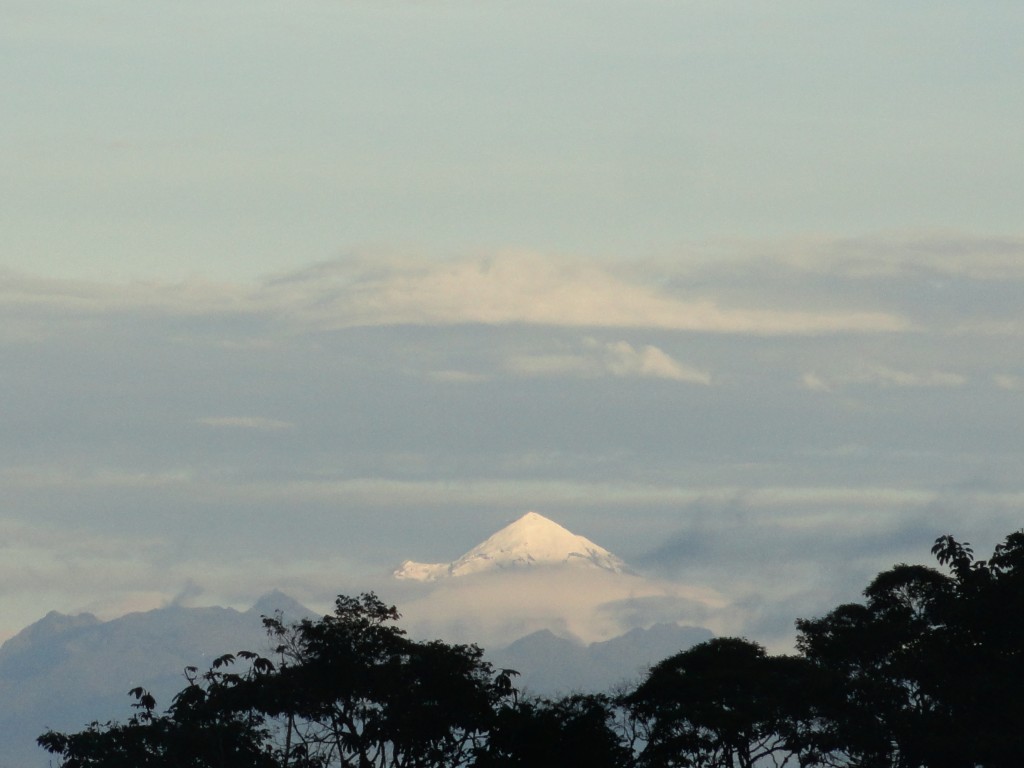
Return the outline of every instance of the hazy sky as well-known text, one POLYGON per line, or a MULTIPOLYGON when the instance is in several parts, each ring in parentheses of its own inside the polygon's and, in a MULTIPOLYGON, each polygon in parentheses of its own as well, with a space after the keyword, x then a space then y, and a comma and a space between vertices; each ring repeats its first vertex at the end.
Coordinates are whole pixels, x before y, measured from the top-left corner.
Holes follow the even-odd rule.
POLYGON ((402 560, 449 561, 527 509, 536 509, 658 576, 716 588, 746 610, 745 630, 756 639, 786 635, 794 619, 855 597, 870 575, 899 560, 927 561, 932 538, 951 532, 985 550, 1024 522, 1024 226, 1024 5, 1018 2, 550 2, 92 2, 0 2, 0 638, 54 609, 113 613, 180 600, 242 604, 275 585, 311 602, 370 585, 386 591, 386 573, 402 560))

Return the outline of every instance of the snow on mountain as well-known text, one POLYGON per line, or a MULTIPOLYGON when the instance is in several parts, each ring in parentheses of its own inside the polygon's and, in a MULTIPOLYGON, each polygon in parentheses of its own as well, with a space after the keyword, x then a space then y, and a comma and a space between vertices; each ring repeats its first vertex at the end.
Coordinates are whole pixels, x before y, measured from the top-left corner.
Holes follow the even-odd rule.
POLYGON ((624 561, 602 547, 535 512, 529 512, 450 563, 422 563, 407 561, 395 571, 389 590, 402 609, 404 623, 412 635, 478 643, 486 647, 501 647, 520 637, 545 629, 557 636, 580 643, 606 641, 635 628, 647 628, 657 623, 692 625, 704 623, 725 604, 721 596, 712 589, 647 578, 631 570, 624 561))
POLYGON ((434 581, 449 577, 458 577, 498 570, 528 568, 539 566, 566 565, 599 569, 617 574, 630 572, 625 563, 610 552, 584 537, 575 534, 546 517, 531 511, 493 535, 451 563, 420 563, 406 560, 394 573, 395 578, 419 581, 434 581))

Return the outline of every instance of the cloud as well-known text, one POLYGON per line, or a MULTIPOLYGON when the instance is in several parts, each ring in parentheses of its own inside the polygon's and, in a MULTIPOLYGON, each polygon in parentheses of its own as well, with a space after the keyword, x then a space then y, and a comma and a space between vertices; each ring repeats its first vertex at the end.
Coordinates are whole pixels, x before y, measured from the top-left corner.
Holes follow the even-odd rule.
POLYGON ((822 392, 832 392, 832 387, 825 380, 815 372, 811 371, 804 374, 801 378, 801 382, 803 387, 811 391, 822 392))
POLYGON ((909 330, 910 322, 895 314, 872 311, 804 311, 722 306, 714 297, 685 298, 669 294, 634 268, 547 257, 533 253, 503 253, 491 256, 434 262, 392 259, 383 263, 336 262, 267 282, 262 291, 273 303, 304 304, 301 314, 307 322, 335 328, 365 325, 446 325, 470 323, 493 325, 522 324, 580 327, 642 328, 764 335, 821 334, 840 332, 889 332, 909 330))
POLYGON ((652 345, 646 345, 638 350, 625 341, 605 344, 603 348, 605 365, 610 372, 616 376, 635 376, 666 379, 707 385, 711 383, 710 373, 683 366, 660 349, 652 345))
POLYGON ((259 300, 250 287, 234 284, 195 280, 176 282, 158 282, 106 283, 94 281, 38 278, 9 273, 0 283, 0 310, 16 310, 27 314, 47 310, 57 310, 75 316, 107 314, 131 311, 144 311, 151 314, 212 315, 254 311, 259 308, 259 300))
POLYGON ((610 376, 622 378, 654 378, 707 385, 711 384, 711 376, 707 371, 685 366, 656 346, 648 344, 638 348, 626 341, 604 342, 589 337, 583 340, 582 349, 575 352, 512 355, 505 363, 506 369, 523 376, 552 376, 556 375, 589 377, 610 376))
MULTIPOLYGON (((599 523, 610 547, 631 561, 692 518, 745 514, 745 520, 701 550, 664 552, 664 570, 730 594, 785 598, 790 585, 815 590, 825 577, 802 562, 836 563, 859 548, 843 526, 889 533, 889 520, 961 486, 1011 494, 1006 501, 973 496, 941 519, 941 528, 971 537, 1018 526, 1020 481, 1014 454, 1019 441, 1006 404, 1024 385, 1007 352, 1007 339, 954 335, 966 320, 1019 323, 1019 284, 909 268, 887 275, 826 262, 790 267, 779 257, 722 263, 583 263, 523 253, 443 261, 389 258, 337 261, 254 284, 106 284, 20 278, 0 280, 0 338, 8 363, 0 374, 8 439, 0 474, 0 499, 10 515, 72 533, 8 558, 8 623, 37 618, 39 607, 160 606, 193 577, 211 602, 259 585, 331 588, 352 583, 334 560, 349 556, 352 570, 389 569, 405 558, 432 560, 431 546, 468 534, 480 520, 534 507, 599 523), (913 332, 765 335, 738 321, 746 312, 828 319, 867 311, 913 332), (777 531, 780 566, 722 542, 729 535, 756 542, 777 531), (81 529, 118 541, 118 551, 91 558, 76 547, 81 529), (166 544, 151 550, 121 537, 127 530, 166 544), (703 301, 726 313, 683 322, 703 301), (667 327, 583 327, 586 322, 661 323, 667 327), (815 551, 815 538, 838 546, 815 551)), ((840 571, 828 584, 860 586, 869 573, 840 571)), ((914 520, 927 545, 936 518, 914 520)), ((889 558, 892 544, 872 541, 889 558)))
POLYGON ((102 467, 87 470, 55 465, 24 465, 0 468, 0 477, 7 488, 65 490, 70 491, 86 489, 140 489, 144 490, 180 488, 192 485, 195 479, 191 470, 168 470, 152 472, 131 471, 118 468, 102 467))
POLYGON ((935 370, 908 371, 876 363, 863 363, 850 370, 825 376, 813 371, 803 374, 801 381, 803 387, 808 390, 822 392, 831 392, 849 385, 865 385, 882 387, 909 388, 954 388, 961 387, 968 381, 965 376, 954 372, 935 370))
POLYGON ((856 268, 862 274, 866 272, 891 276, 901 274, 921 275, 928 272, 938 275, 965 277, 974 280, 995 281, 1024 279, 1024 237, 1002 236, 977 237, 951 232, 933 232, 880 235, 836 239, 828 249, 836 260, 856 268))
POLYGON ((505 362, 505 368, 513 373, 524 376, 549 376, 566 375, 593 376, 598 374, 599 368, 593 361, 580 354, 534 354, 511 355, 505 362))
POLYGON ((517 250, 448 258, 419 255, 361 252, 249 284, 200 280, 111 283, 36 278, 8 272, 0 283, 0 340, 26 342, 102 315, 168 315, 185 318, 261 318, 263 332, 231 343, 267 344, 267 335, 362 327, 479 325, 641 329, 764 336, 904 333, 939 327, 964 335, 1024 334, 1016 284, 1024 280, 1024 238, 974 238, 952 234, 879 235, 856 238, 796 238, 752 242, 724 241, 711 245, 693 245, 669 258, 611 262, 517 250))
POLYGON ((157 608, 163 600, 152 587, 152 581, 162 582, 165 578, 153 564, 164 559, 165 547, 156 537, 100 536, 81 529, 69 530, 0 517, 0 596, 6 608, 0 626, 0 638, 6 637, 52 608, 64 611, 82 609, 87 606, 104 614, 109 607, 120 611, 126 602, 132 607, 157 608), (97 595, 106 595, 106 600, 97 601, 97 595))
POLYGON ((446 369, 446 370, 431 371, 427 375, 428 378, 436 381, 458 383, 475 383, 489 380, 490 377, 485 374, 471 372, 467 371, 446 369))
POLYGON ((726 258, 733 262, 749 261, 754 258, 767 259, 779 265, 809 273, 827 274, 846 279, 862 280, 871 278, 898 279, 957 278, 983 281, 1024 280, 1024 236, 979 236, 950 231, 876 233, 852 237, 838 236, 805 236, 752 241, 729 239, 705 246, 701 261, 705 264, 726 258))
POLYGON ((929 549, 936 536, 948 534, 971 541, 982 558, 1008 532, 1018 527, 1020 493, 948 492, 892 488, 781 488, 738 492, 733 498, 712 494, 696 503, 679 507, 679 518, 686 521, 676 534, 665 533, 656 549, 634 559, 635 564, 672 579, 711 584, 731 600, 727 610, 716 616, 727 633, 752 636, 778 650, 791 648, 795 618, 822 614, 843 602, 860 599, 860 592, 876 574, 902 561, 936 566, 929 549))
POLYGON ((537 569, 477 575, 424 586, 399 585, 396 589, 406 597, 401 606, 405 625, 414 635, 430 637, 439 635, 495 647, 544 627, 587 643, 610 639, 631 628, 631 622, 639 618, 648 624, 661 619, 691 624, 713 623, 713 615, 726 606, 726 601, 715 589, 596 570, 537 569))
POLYGON ((692 594, 688 596, 667 593, 643 596, 632 595, 626 598, 609 601, 598 606, 600 613, 613 618, 622 626, 630 627, 639 626, 645 627, 658 623, 677 623, 682 616, 692 623, 708 621, 714 614, 716 606, 719 610, 722 606, 721 597, 708 593, 701 599, 694 599, 692 594))
MULTIPOLYGON (((11 273, 0 284, 0 319, 5 319, 0 341, 28 343, 65 334, 106 317, 169 317, 216 320, 223 327, 205 330, 203 340, 230 348, 267 346, 276 337, 319 331, 363 327, 480 325, 642 329, 765 336, 907 332, 915 324, 901 313, 847 304, 818 307, 801 299, 767 303, 756 295, 727 296, 711 284, 696 292, 687 282, 688 269, 670 263, 616 264, 559 257, 527 252, 504 252, 485 256, 441 259, 360 254, 268 279, 256 285, 206 281, 110 283, 35 278, 11 273), (229 324, 237 317, 260 321, 243 334, 229 324)), ((667 371, 662 362, 650 358, 645 369, 667 371)))
POLYGON ((0 621, 0 642, 52 609, 66 613, 93 612, 102 619, 173 605, 203 603, 246 607, 260 594, 278 586, 303 599, 322 591, 325 585, 350 584, 360 588, 349 561, 338 551, 321 560, 290 553, 208 559, 164 535, 139 533, 135 520, 121 534, 0 517, 0 597, 5 609, 0 621))
POLYGON ((234 417, 209 417, 198 419, 197 423, 212 427, 245 429, 267 431, 273 431, 290 429, 294 427, 293 423, 287 421, 271 419, 262 417, 244 416, 236 416, 234 417))
POLYGON ((915 372, 904 371, 881 366, 877 366, 863 377, 869 382, 875 382, 885 386, 925 388, 938 387, 960 387, 966 383, 966 378, 962 375, 946 371, 935 370, 915 372))
POLYGON ((1024 389, 1024 377, 1010 374, 997 374, 993 376, 993 383, 1000 389, 1011 391, 1018 391, 1024 389))
POLYGON ((204 589, 190 577, 181 589, 171 599, 168 604, 171 606, 183 606, 189 604, 204 593, 204 589))

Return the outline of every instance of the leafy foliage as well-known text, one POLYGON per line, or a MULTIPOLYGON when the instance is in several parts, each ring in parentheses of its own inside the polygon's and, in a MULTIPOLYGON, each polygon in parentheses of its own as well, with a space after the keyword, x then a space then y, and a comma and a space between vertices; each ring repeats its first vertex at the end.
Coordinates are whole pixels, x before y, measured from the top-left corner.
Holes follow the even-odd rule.
POLYGON ((362 768, 411 768, 466 765, 490 724, 496 703, 510 694, 509 670, 495 677, 476 646, 413 642, 393 624, 400 616, 371 593, 356 597, 338 597, 333 615, 287 627, 278 616, 263 619, 276 645, 277 663, 248 651, 221 656, 201 678, 195 668, 186 669, 187 684, 163 716, 154 714, 155 700, 141 689, 133 691, 139 711, 125 723, 95 724, 78 734, 45 733, 38 741, 44 748, 62 757, 65 768, 158 766, 235 768, 358 766, 362 768), (230 671, 239 659, 249 665, 243 674, 230 671))
POLYGON ((49 731, 38 738, 39 744, 52 753, 62 756, 64 768, 142 768, 170 766, 185 768, 212 766, 224 768, 275 768, 279 763, 268 738, 269 733, 263 716, 251 709, 237 707, 239 686, 257 681, 273 671, 273 665, 265 659, 249 653, 250 666, 244 674, 227 671, 236 659, 230 655, 220 657, 206 674, 198 678, 194 667, 186 670, 187 686, 178 694, 165 714, 155 715, 156 701, 147 691, 138 687, 129 692, 136 700, 133 706, 138 711, 125 723, 91 724, 85 731, 69 735, 49 731))
POLYGON ((1024 751, 1024 735, 1019 725, 1024 714, 1024 650, 1024 616, 1024 534, 1014 533, 997 547, 990 561, 976 561, 970 545, 943 535, 931 550, 940 564, 949 568, 950 575, 922 566, 898 565, 875 578, 865 591, 866 604, 841 605, 823 618, 798 621, 798 647, 807 659, 835 674, 830 729, 844 764, 955 768, 1017 766, 1024 751))
POLYGON ((479 737, 487 731, 495 703, 507 693, 505 685, 495 681, 490 665, 482 660, 482 650, 475 646, 410 641, 392 622, 399 618, 396 609, 385 606, 372 594, 358 598, 338 597, 334 615, 288 627, 275 618, 264 619, 281 659, 279 672, 262 691, 265 713, 284 719, 287 744, 305 756, 314 756, 322 765, 403 766, 466 765, 479 737))
POLYGON ((715 638, 660 662, 627 700, 637 714, 650 722, 648 742, 639 759, 643 766, 706 766, 710 768, 749 768, 777 755, 799 755, 805 751, 804 727, 814 719, 813 703, 806 696, 815 670, 801 658, 768 656, 761 645, 739 638, 715 638))
POLYGON ((559 768, 576 765, 592 768, 613 768, 629 765, 632 756, 613 726, 613 704, 607 696, 575 694, 556 701, 545 699, 530 700, 503 707, 498 714, 485 746, 478 751, 474 766, 478 768, 559 768))

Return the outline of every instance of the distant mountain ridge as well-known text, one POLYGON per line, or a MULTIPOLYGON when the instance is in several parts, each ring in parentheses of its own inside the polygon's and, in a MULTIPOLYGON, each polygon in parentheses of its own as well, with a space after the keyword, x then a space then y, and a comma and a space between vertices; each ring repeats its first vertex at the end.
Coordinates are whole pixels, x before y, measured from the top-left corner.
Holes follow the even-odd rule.
MULTIPOLYGON (((517 685, 529 692, 548 696, 573 691, 602 691, 618 683, 636 680, 651 664, 712 636, 710 630, 688 625, 704 619, 721 602, 714 590, 646 579, 606 549, 535 512, 528 512, 447 565, 406 561, 388 586, 402 594, 400 627, 415 638, 480 643, 492 664, 522 672, 517 685)), ((94 721, 123 720, 132 714, 127 691, 140 685, 153 693, 162 711, 184 684, 183 670, 189 665, 203 669, 222 654, 248 650, 271 655, 272 650, 260 617, 281 612, 287 624, 315 615, 282 591, 262 596, 250 609, 171 606, 103 621, 86 612, 73 617, 53 611, 0 646, 0 768, 46 768, 50 757, 35 745, 35 738, 48 728, 75 733, 94 721)))
POLYGON ((71 616, 52 612, 0 645, 0 766, 48 766, 48 756, 35 745, 35 738, 47 728, 59 730, 80 730, 92 720, 126 719, 131 713, 127 690, 141 685, 154 694, 161 710, 184 685, 183 668, 192 665, 202 668, 221 654, 245 649, 268 654, 271 648, 260 618, 280 610, 288 621, 298 620, 313 613, 279 591, 265 596, 246 612, 220 607, 193 608, 174 606, 124 616, 105 622, 88 613, 71 616))
POLYGON ((547 696, 575 692, 605 692, 620 684, 636 683, 654 663, 714 637, 707 628, 669 624, 657 624, 648 628, 637 628, 610 640, 583 645, 558 636, 548 630, 541 630, 517 640, 508 646, 486 654, 496 667, 517 669, 521 675, 516 681, 517 685, 528 693, 547 696))
MULTIPOLYGON (((245 649, 263 653, 272 652, 260 618, 281 611, 286 623, 316 615, 283 593, 274 592, 259 599, 247 612, 228 608, 173 606, 102 621, 90 614, 68 615, 52 612, 0 646, 0 768, 47 768, 50 757, 35 745, 35 738, 47 729, 77 732, 93 721, 124 720, 131 714, 128 690, 139 685, 154 693, 161 711, 184 685, 183 669, 191 664, 202 669, 220 655, 245 649)), ((615 684, 637 679, 647 667, 667 656, 712 636, 705 628, 657 624, 647 629, 636 628, 617 638, 588 645, 560 637, 544 629, 502 647, 487 648, 484 656, 498 667, 516 669, 522 673, 516 685, 529 692, 544 695, 583 690, 600 692, 615 684)))
POLYGON ((421 563, 407 560, 393 572, 394 578, 428 582, 451 577, 462 577, 499 570, 565 565, 574 567, 595 568, 613 573, 627 573, 631 571, 623 560, 583 536, 576 535, 557 523, 531 510, 451 563, 421 563))

